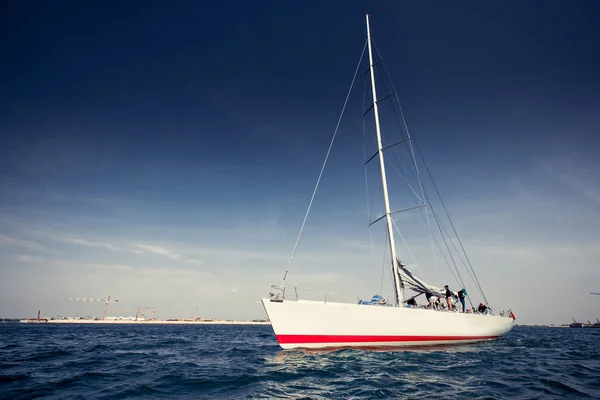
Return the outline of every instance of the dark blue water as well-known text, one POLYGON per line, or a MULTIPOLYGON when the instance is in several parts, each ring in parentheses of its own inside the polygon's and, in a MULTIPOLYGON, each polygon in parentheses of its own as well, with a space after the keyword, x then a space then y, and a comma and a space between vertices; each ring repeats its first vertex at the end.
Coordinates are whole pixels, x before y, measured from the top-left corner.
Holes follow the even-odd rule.
POLYGON ((282 351, 277 344, 270 326, 194 325, 66 325, 0 324, 0 398, 13 399, 45 398, 60 399, 184 398, 189 399, 216 398, 220 399, 257 398, 333 399, 362 398, 455 398, 600 398, 600 329, 569 329, 517 327, 502 339, 492 342, 439 349, 373 352, 350 349, 326 352, 282 351))

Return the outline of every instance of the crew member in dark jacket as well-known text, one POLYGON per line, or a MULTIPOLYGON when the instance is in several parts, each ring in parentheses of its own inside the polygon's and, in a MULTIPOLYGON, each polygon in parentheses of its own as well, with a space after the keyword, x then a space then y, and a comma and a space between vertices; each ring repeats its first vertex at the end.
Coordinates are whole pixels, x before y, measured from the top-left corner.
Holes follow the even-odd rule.
POLYGON ((448 285, 445 285, 446 293, 446 298, 449 310, 452 311, 453 307, 452 306, 452 302, 451 297, 455 296, 454 295, 453 292, 449 289, 448 285))

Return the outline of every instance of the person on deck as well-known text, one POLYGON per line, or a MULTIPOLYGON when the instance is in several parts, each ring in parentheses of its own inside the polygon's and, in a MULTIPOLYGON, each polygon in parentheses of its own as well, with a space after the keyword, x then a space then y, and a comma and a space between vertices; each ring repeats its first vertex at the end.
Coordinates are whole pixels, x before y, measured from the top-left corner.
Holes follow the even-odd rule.
POLYGON ((488 310, 488 307, 482 303, 480 302, 478 309, 478 312, 482 314, 487 314, 488 310))
POLYGON ((443 286, 446 290, 446 299, 448 306, 449 311, 452 311, 453 307, 452 306, 452 299, 451 299, 454 295, 447 285, 443 286))
POLYGON ((433 309, 434 307, 434 302, 435 300, 433 294, 430 292, 426 292, 425 295, 428 302, 428 307, 433 309))
POLYGON ((463 289, 462 289, 458 292, 458 296, 460 303, 461 301, 462 307, 462 312, 465 313, 466 306, 465 303, 465 292, 467 292, 463 289))

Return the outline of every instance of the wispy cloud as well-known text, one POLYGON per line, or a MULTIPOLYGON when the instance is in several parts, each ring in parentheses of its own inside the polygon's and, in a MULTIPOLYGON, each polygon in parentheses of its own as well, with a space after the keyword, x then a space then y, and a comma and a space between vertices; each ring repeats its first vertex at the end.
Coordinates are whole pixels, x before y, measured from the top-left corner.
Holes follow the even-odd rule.
POLYGON ((600 203, 600 184, 597 180, 597 171, 592 172, 584 170, 576 174, 568 173, 558 173, 556 176, 578 193, 583 195, 597 203, 600 203))
POLYGON ((160 246, 145 244, 139 244, 135 245, 136 249, 145 253, 167 257, 167 258, 181 262, 189 264, 200 265, 201 263, 199 260, 188 258, 170 250, 160 246))
MULTIPOLYGON (((545 243, 547 244, 535 243, 525 244, 514 242, 505 243, 474 244, 470 246, 473 251, 482 253, 494 258, 497 257, 528 262, 536 262, 542 260, 554 260, 557 262, 562 262, 566 260, 577 260, 581 258, 594 256, 595 257, 600 256, 600 248, 594 243, 545 243)), ((577 268, 581 268, 582 264, 578 264, 577 268)))
POLYGON ((583 196, 600 204, 600 180, 597 173, 600 164, 595 160, 590 161, 588 158, 580 154, 568 154, 562 156, 543 159, 538 157, 537 162, 537 169, 542 173, 551 177, 561 184, 566 189, 571 189, 574 194, 583 196))
POLYGON ((0 246, 16 246, 33 250, 42 251, 44 250, 44 246, 43 246, 37 242, 30 240, 26 240, 20 239, 5 235, 0 234, 0 246))
POLYGON ((108 249, 114 251, 121 251, 121 249, 120 248, 109 243, 97 242, 92 241, 80 238, 72 238, 66 237, 68 238, 60 238, 62 241, 74 244, 78 244, 80 245, 92 247, 96 247, 108 249))
POLYGON ((38 264, 44 262, 44 259, 41 257, 23 254, 19 254, 14 256, 13 259, 19 262, 26 263, 33 263, 38 264))
POLYGON ((173 252, 163 247, 153 245, 141 244, 137 244, 135 247, 147 253, 161 255, 167 257, 171 259, 178 260, 180 259, 180 255, 173 252))
POLYGON ((154 255, 164 257, 179 262, 192 265, 202 265, 201 261, 193 258, 187 257, 161 246, 146 244, 124 244, 120 247, 108 242, 104 242, 94 241, 78 237, 67 237, 59 236, 58 240, 69 243, 89 247, 101 248, 117 252, 126 252, 139 255, 146 254, 154 255))
POLYGON ((339 238, 335 240, 343 247, 355 250, 369 250, 371 249, 371 245, 370 245, 368 240, 363 240, 363 241, 355 239, 339 238))

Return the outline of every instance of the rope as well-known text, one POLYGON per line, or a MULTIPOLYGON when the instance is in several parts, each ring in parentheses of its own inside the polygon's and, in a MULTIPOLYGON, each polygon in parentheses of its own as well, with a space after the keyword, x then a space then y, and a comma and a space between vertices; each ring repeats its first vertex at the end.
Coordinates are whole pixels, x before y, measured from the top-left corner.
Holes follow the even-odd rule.
MULTIPOLYGON (((382 62, 379 63, 384 72, 383 76, 388 78, 383 81, 390 87, 396 101, 400 115, 399 119, 395 107, 393 110, 399 126, 401 120, 407 136, 409 140, 409 147, 413 160, 418 182, 421 187, 422 193, 432 210, 433 215, 441 235, 460 281, 464 288, 464 283, 446 240, 444 233, 450 238, 445 228, 437 216, 433 207, 421 182, 419 171, 416 163, 416 159, 412 145, 412 138, 399 100, 397 92, 388 72, 387 67, 380 54, 376 46, 374 46, 377 53, 382 62)), ((467 262, 467 265, 455 245, 453 240, 450 241, 458 256, 483 298, 486 304, 489 304, 462 243, 447 209, 427 164, 415 140, 415 145, 425 168, 442 206, 458 242, 467 262)), ((428 215, 425 218, 428 226, 430 227, 428 215)), ((434 239, 430 231, 430 237, 434 239)), ((451 272, 454 273, 450 267, 451 272)))
MULTIPOLYGON (((456 237, 463 253, 471 270, 471 273, 467 268, 469 275, 473 274, 472 277, 474 281, 486 304, 489 304, 481 286, 466 252, 459 237, 455 227, 451 219, 444 202, 434 181, 430 171, 427 165, 421 152, 417 142, 415 140, 415 145, 420 156, 429 175, 432 182, 433 186, 447 216, 456 237)), ((460 253, 457 252, 460 258, 460 253)))
MULTIPOLYGON (((362 123, 363 145, 363 157, 366 161, 367 157, 367 150, 366 127, 364 113, 366 103, 367 79, 364 79, 363 92, 363 114, 362 123)), ((369 225, 371 220, 371 209, 369 192, 367 164, 365 164, 364 169, 365 183, 366 197, 367 215, 369 225)), ((370 253, 371 259, 372 269, 375 270, 375 260, 374 253, 373 238, 371 226, 369 226, 369 235, 370 253)), ((381 288, 383 284, 383 270, 382 272, 382 279, 381 288)))
POLYGON ((335 139, 350 95, 365 52, 367 45, 366 40, 365 43, 349 89, 345 100, 335 129, 324 161, 313 192, 306 212, 293 250, 287 267, 283 279, 285 281, 294 257, 310 211, 313 202, 321 179, 329 156, 335 139))

